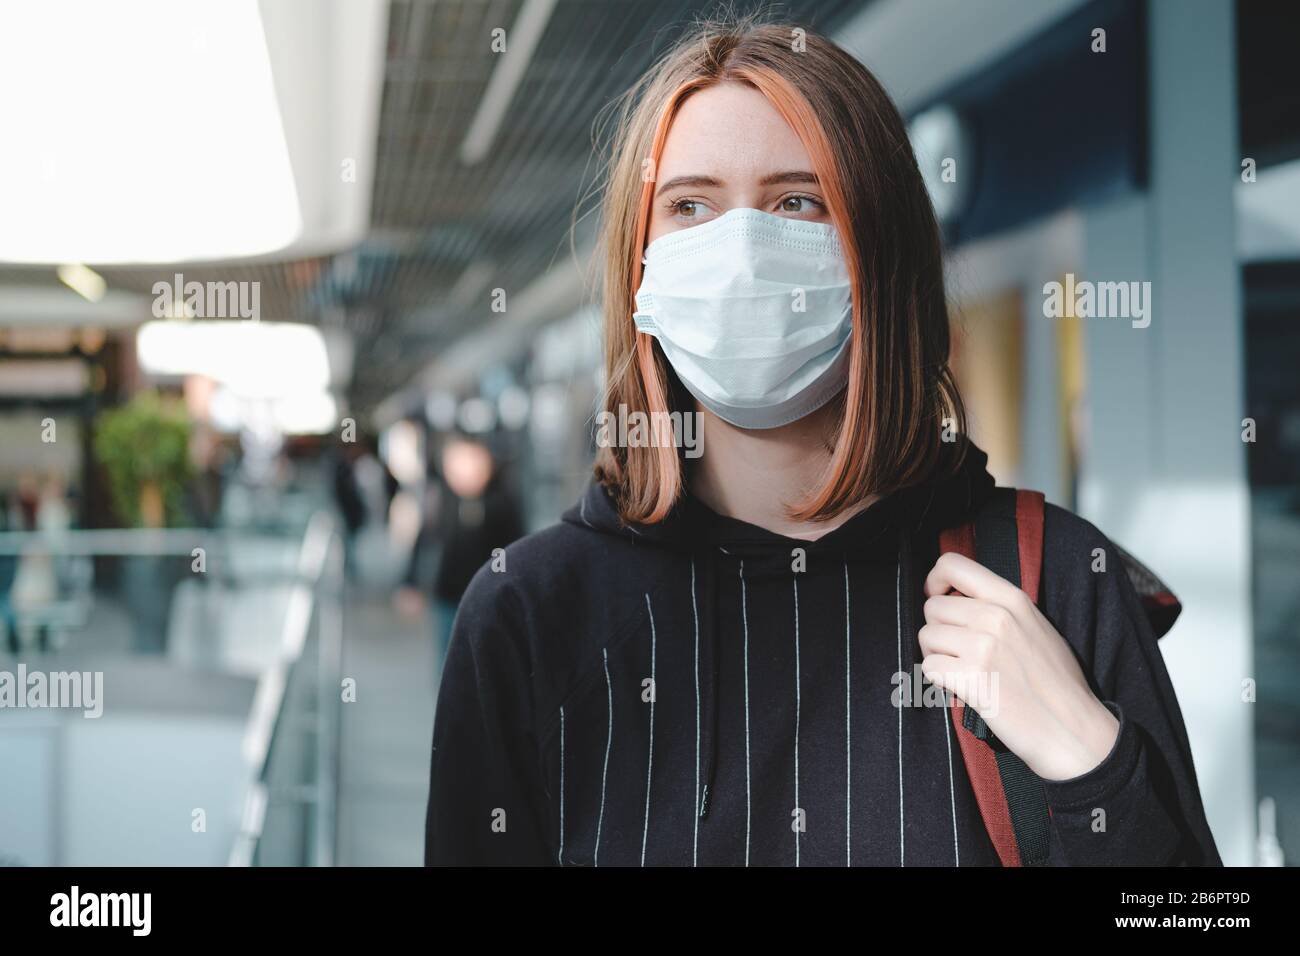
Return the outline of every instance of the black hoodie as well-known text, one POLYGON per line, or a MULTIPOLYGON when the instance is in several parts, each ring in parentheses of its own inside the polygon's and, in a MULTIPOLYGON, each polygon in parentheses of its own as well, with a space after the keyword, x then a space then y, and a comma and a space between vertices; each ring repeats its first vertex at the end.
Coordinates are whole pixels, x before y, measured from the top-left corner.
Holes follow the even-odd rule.
MULTIPOLYGON (((816 541, 795 540, 713 512, 690 495, 657 526, 625 526, 604 489, 594 483, 560 524, 515 543, 477 573, 459 610, 437 703, 426 836, 426 864, 699 865, 998 865, 998 858, 984 828, 945 707, 897 705, 921 700, 919 630, 925 575, 938 556, 938 530, 964 521, 994 488, 983 453, 972 447, 958 475, 887 496, 816 541)), ((1203 809, 1182 718, 1152 630, 1113 545, 1088 522, 1050 505, 1045 518, 1041 609, 1071 645, 1098 696, 1121 720, 1115 748, 1097 768, 1073 780, 1045 783, 1052 823, 1050 863, 1058 865, 1219 865, 1203 809), (1107 573, 1092 572, 1095 548, 1105 549, 1107 573)))

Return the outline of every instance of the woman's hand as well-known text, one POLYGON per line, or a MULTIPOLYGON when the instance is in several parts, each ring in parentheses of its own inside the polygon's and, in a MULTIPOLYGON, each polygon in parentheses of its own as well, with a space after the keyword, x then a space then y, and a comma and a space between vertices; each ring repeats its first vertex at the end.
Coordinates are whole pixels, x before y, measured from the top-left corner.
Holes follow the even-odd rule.
POLYGON ((1023 591, 973 560, 956 553, 943 553, 925 580, 925 624, 918 633, 923 654, 922 671, 931 682, 957 695, 983 718, 993 733, 1039 777, 1051 780, 1073 779, 1095 768, 1110 754, 1120 726, 1113 713, 1093 694, 1069 646, 1023 591))

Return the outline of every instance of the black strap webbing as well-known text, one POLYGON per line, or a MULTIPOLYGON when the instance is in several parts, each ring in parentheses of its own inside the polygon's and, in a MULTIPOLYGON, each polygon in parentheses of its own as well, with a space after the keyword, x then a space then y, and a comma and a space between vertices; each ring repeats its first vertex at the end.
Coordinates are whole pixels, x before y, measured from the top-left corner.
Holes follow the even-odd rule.
MULTIPOLYGON (((1041 780, 1017 756, 998 741, 982 718, 971 708, 967 706, 963 723, 978 739, 987 741, 994 750, 1023 866, 1044 865, 1048 855, 1050 821, 1041 780)), ((975 518, 976 557, 980 564, 998 574, 1016 586, 1022 586, 1016 518, 1016 493, 1014 489, 999 488, 975 518)))

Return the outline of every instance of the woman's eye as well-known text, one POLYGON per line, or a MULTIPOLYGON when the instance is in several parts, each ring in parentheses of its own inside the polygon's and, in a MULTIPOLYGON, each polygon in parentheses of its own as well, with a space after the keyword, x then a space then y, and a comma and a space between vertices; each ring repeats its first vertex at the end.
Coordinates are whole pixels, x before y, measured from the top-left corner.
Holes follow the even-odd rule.
POLYGON ((696 217, 698 210, 698 204, 690 200, 681 200, 674 204, 674 211, 679 217, 688 219, 696 217))
POLYGON ((810 197, 802 196, 787 196, 780 201, 780 211, 787 213, 796 214, 813 212, 821 205, 810 197))

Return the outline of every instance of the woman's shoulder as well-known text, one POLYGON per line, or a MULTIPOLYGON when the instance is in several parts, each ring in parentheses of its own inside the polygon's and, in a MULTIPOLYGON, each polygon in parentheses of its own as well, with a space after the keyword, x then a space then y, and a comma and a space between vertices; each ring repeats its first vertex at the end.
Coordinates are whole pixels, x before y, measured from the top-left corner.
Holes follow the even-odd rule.
MULTIPOLYGON (((1153 641, 1169 631, 1181 611, 1181 603, 1158 574, 1087 519, 1060 506, 1046 504, 1044 512, 1040 607, 1053 619, 1102 638, 1109 634, 1142 633, 1153 641)), ((1140 552, 1139 541, 1132 546, 1140 552)))
POLYGON ((1153 571, 1089 520, 1065 508, 1048 503, 1044 508, 1042 563, 1045 581, 1048 574, 1058 580, 1090 583, 1095 586, 1113 574, 1116 581, 1124 581, 1142 592, 1156 586, 1163 588, 1163 584, 1153 571))
POLYGON ((566 522, 557 522, 493 550, 491 556, 474 574, 462 600, 463 605, 495 605, 508 601, 530 604, 542 597, 569 590, 584 579, 596 559, 593 540, 566 522))
POLYGON ((1113 544, 1102 531, 1089 520, 1064 507, 1049 502, 1044 505, 1043 535, 1044 559, 1050 554, 1070 563, 1083 555, 1090 555, 1097 549, 1108 550, 1113 544))
POLYGON ((583 631, 598 636, 620 626, 619 618, 629 606, 615 597, 654 585, 672 563, 671 555, 661 549, 644 546, 634 535, 609 533, 566 515, 564 519, 496 550, 475 573, 462 600, 461 613, 478 622, 497 624, 516 633, 542 634, 553 647, 561 633, 577 641, 583 631))
POLYGON ((511 681, 531 687, 530 696, 539 715, 549 715, 575 684, 600 666, 603 648, 613 648, 642 625, 646 604, 626 596, 657 588, 675 570, 671 554, 563 520, 500 549, 474 575, 458 609, 449 656, 462 663, 473 658, 479 680, 485 672, 512 674, 511 681))

